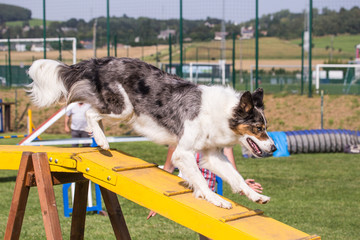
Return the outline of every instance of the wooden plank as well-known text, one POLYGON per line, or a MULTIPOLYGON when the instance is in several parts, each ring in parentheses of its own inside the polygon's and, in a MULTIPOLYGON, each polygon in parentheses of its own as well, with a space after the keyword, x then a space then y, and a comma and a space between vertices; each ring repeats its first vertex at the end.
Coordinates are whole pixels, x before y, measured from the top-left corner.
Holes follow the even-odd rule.
POLYGON ((38 189, 39 196, 43 219, 47 240, 51 239, 58 240, 62 239, 62 235, 60 227, 60 223, 56 204, 54 191, 52 183, 52 178, 48 161, 47 154, 42 152, 32 154, 33 164, 36 178, 36 182, 38 189))
POLYGON ((259 209, 255 209, 255 210, 246 211, 246 212, 237 213, 221 217, 219 220, 222 222, 227 222, 237 220, 243 218, 249 217, 265 213, 263 211, 259 209))
POLYGON ((79 182, 76 182, 75 187, 75 192, 73 208, 72 219, 71 230, 70 239, 73 240, 80 240, 84 239, 85 223, 86 217, 87 197, 88 195, 89 181, 83 181, 79 182))
POLYGON ((127 167, 121 166, 116 166, 112 168, 113 171, 117 172, 130 170, 139 169, 155 167, 158 167, 158 165, 153 163, 146 163, 142 165, 141 165, 125 166, 127 167))
POLYGON ((6 229, 4 239, 6 240, 15 239, 19 239, 27 201, 30 189, 26 184, 27 173, 32 167, 32 163, 31 154, 33 153, 28 152, 24 152, 22 155, 18 174, 15 185, 14 192, 9 215, 6 229))
MULTIPOLYGON (((51 173, 52 177, 52 184, 55 185, 63 184, 67 183, 71 183, 81 181, 86 181, 86 178, 84 178, 82 173, 70 173, 64 172, 66 173, 60 172, 53 172, 51 173)), ((33 171, 29 171, 27 174, 26 183, 27 186, 32 187, 37 186, 35 177, 35 173, 33 171)))
MULTIPOLYGON (((180 224, 206 236, 213 239, 318 239, 318 236, 310 236, 305 233, 273 219, 261 214, 256 214, 250 217, 241 218, 237 219, 240 213, 252 211, 250 209, 229 200, 233 205, 233 209, 223 209, 215 206, 204 200, 196 199, 190 194, 179 194, 169 197, 163 194, 167 191, 180 192, 185 189, 182 184, 183 180, 177 177, 155 167, 135 169, 130 171, 113 172, 113 167, 124 166, 124 167, 145 164, 142 160, 126 155, 114 150, 107 151, 83 150, 80 148, 70 148, 60 149, 42 147, 38 148, 28 148, 20 146, 0 146, 0 152, 4 159, 14 159, 19 162, 22 151, 45 151, 53 153, 64 154, 64 158, 73 159, 77 161, 77 169, 71 169, 72 172, 78 171, 84 174, 84 177, 98 184, 107 190, 103 191, 104 200, 111 215, 111 219, 115 234, 118 239, 121 239, 122 232, 118 226, 125 226, 125 220, 121 219, 122 213, 117 213, 117 208, 121 211, 120 206, 117 207, 118 202, 115 194, 107 197, 107 191, 111 191, 154 211, 180 224), (218 221, 225 216, 231 216, 231 221, 218 221)), ((62 168, 52 165, 51 170, 56 171, 69 172, 68 168, 62 168)), ((125 234, 125 239, 130 239, 129 234, 125 234)))
POLYGON ((122 211, 116 194, 112 192, 107 189, 100 186, 100 190, 106 207, 107 209, 110 220, 117 240, 127 240, 131 239, 125 220, 122 211))
POLYGON ((83 174, 81 173, 75 173, 57 172, 52 172, 53 185, 57 185, 62 184, 75 182, 82 181, 86 181, 87 179, 83 177, 83 174))

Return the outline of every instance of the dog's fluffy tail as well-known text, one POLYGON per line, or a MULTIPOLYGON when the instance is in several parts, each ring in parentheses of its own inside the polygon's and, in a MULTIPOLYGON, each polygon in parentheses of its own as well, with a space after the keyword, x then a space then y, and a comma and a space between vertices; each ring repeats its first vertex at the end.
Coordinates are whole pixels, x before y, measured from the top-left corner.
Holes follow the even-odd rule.
POLYGON ((40 107, 50 106, 54 103, 59 101, 63 96, 66 97, 67 93, 63 80, 62 80, 59 72, 60 70, 60 66, 64 66, 64 64, 60 62, 53 60, 42 59, 34 61, 28 72, 33 81, 28 87, 29 87, 28 91, 31 99, 34 104, 40 107))

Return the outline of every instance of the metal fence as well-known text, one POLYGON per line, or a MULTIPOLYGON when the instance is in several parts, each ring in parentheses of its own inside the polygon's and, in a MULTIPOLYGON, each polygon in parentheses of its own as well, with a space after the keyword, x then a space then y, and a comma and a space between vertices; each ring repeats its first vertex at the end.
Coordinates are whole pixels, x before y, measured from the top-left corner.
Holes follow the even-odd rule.
MULTIPOLYGON (((110 56, 139 58, 158 67, 166 65, 187 65, 193 63, 204 63, 216 65, 223 60, 229 68, 217 72, 226 78, 226 83, 240 90, 251 90, 257 87, 263 87, 267 93, 286 92, 296 94, 312 94, 314 82, 312 69, 307 66, 330 61, 346 61, 355 60, 355 50, 348 47, 358 44, 356 38, 343 40, 342 36, 337 36, 336 32, 330 36, 322 36, 328 30, 321 28, 324 15, 345 14, 354 14, 348 10, 357 5, 356 0, 335 1, 307 0, 300 1, 303 11, 293 15, 288 11, 279 9, 277 13, 263 11, 272 4, 268 2, 259 5, 258 1, 232 0, 220 1, 212 0, 144 1, 138 0, 122 2, 110 0, 104 1, 69 1, 53 1, 47 0, 28 3, 20 0, 13 0, 11 3, 30 8, 33 6, 33 20, 17 23, 8 31, 4 30, 0 32, 0 38, 54 38, 73 37, 77 38, 77 61, 94 57, 110 56), (281 72, 282 66, 272 71, 260 65, 270 64, 275 65, 293 64, 299 66, 296 70, 287 70, 281 72), (311 23, 317 35, 311 43, 305 38, 311 29, 311 23), (280 24, 273 27, 275 19, 279 19, 280 24), (287 35, 277 36, 282 32, 287 32, 287 35), (271 49, 276 47, 277 53, 271 49)), ((0 80, 8 86, 28 84, 29 80, 25 74, 27 67, 34 59, 45 58, 58 59, 68 64, 72 64, 74 55, 68 42, 50 42, 46 44, 0 44, 0 80)), ((339 85, 329 86, 328 94, 344 94, 339 85)), ((359 83, 355 83, 348 94, 359 94, 359 83)), ((179 67, 176 74, 190 79, 179 67)), ((223 81, 209 81, 214 84, 225 82, 223 81)), ((337 30, 341 35, 346 30, 337 30)), ((346 31, 357 31, 356 27, 346 31)), ((290 7, 284 5, 284 9, 290 7)))

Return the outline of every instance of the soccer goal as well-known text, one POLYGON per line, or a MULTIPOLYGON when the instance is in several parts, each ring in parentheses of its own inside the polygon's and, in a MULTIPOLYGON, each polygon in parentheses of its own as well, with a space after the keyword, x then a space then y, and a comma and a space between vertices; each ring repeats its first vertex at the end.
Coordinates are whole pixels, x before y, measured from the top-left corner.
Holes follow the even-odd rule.
MULTIPOLYGON (((40 52, 44 50, 43 46, 44 38, 19 38, 15 39, 0 39, 0 45, 6 46, 10 45, 10 50, 14 50, 17 52, 25 52, 27 51, 40 52), (40 43, 41 45, 38 44, 40 43)), ((76 63, 76 59, 77 41, 75 37, 62 37, 58 38, 46 38, 46 42, 49 43, 54 42, 59 43, 59 41, 62 46, 65 41, 67 42, 71 42, 73 59, 72 57, 72 61, 74 65, 76 63)), ((46 46, 47 51, 51 50, 46 46)))
POLYGON ((315 85, 316 93, 321 92, 318 90, 323 90, 329 94, 360 94, 360 64, 317 64, 315 71, 315 85))
POLYGON ((225 61, 220 60, 218 63, 207 63, 191 62, 187 65, 184 66, 184 73, 185 73, 184 77, 190 81, 196 83, 203 83, 220 84, 225 85, 229 82, 230 78, 230 64, 226 64, 225 61))
MULTIPOLYGON (((301 65, 259 65, 259 71, 258 86, 263 88, 268 93, 275 93, 285 91, 291 93, 300 93, 308 80, 307 72, 308 66, 304 66, 303 76, 301 76, 301 65)), ((255 65, 250 65, 250 90, 253 91, 255 90, 255 83, 256 79, 255 74, 255 65)))

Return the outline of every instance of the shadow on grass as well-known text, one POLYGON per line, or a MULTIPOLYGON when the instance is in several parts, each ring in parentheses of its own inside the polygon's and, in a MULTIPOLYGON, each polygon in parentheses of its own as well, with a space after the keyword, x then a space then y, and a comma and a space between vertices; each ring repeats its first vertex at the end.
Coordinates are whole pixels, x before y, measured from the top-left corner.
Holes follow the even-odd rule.
POLYGON ((3 182, 15 182, 16 180, 16 176, 11 176, 9 177, 0 177, 0 183, 3 182))

